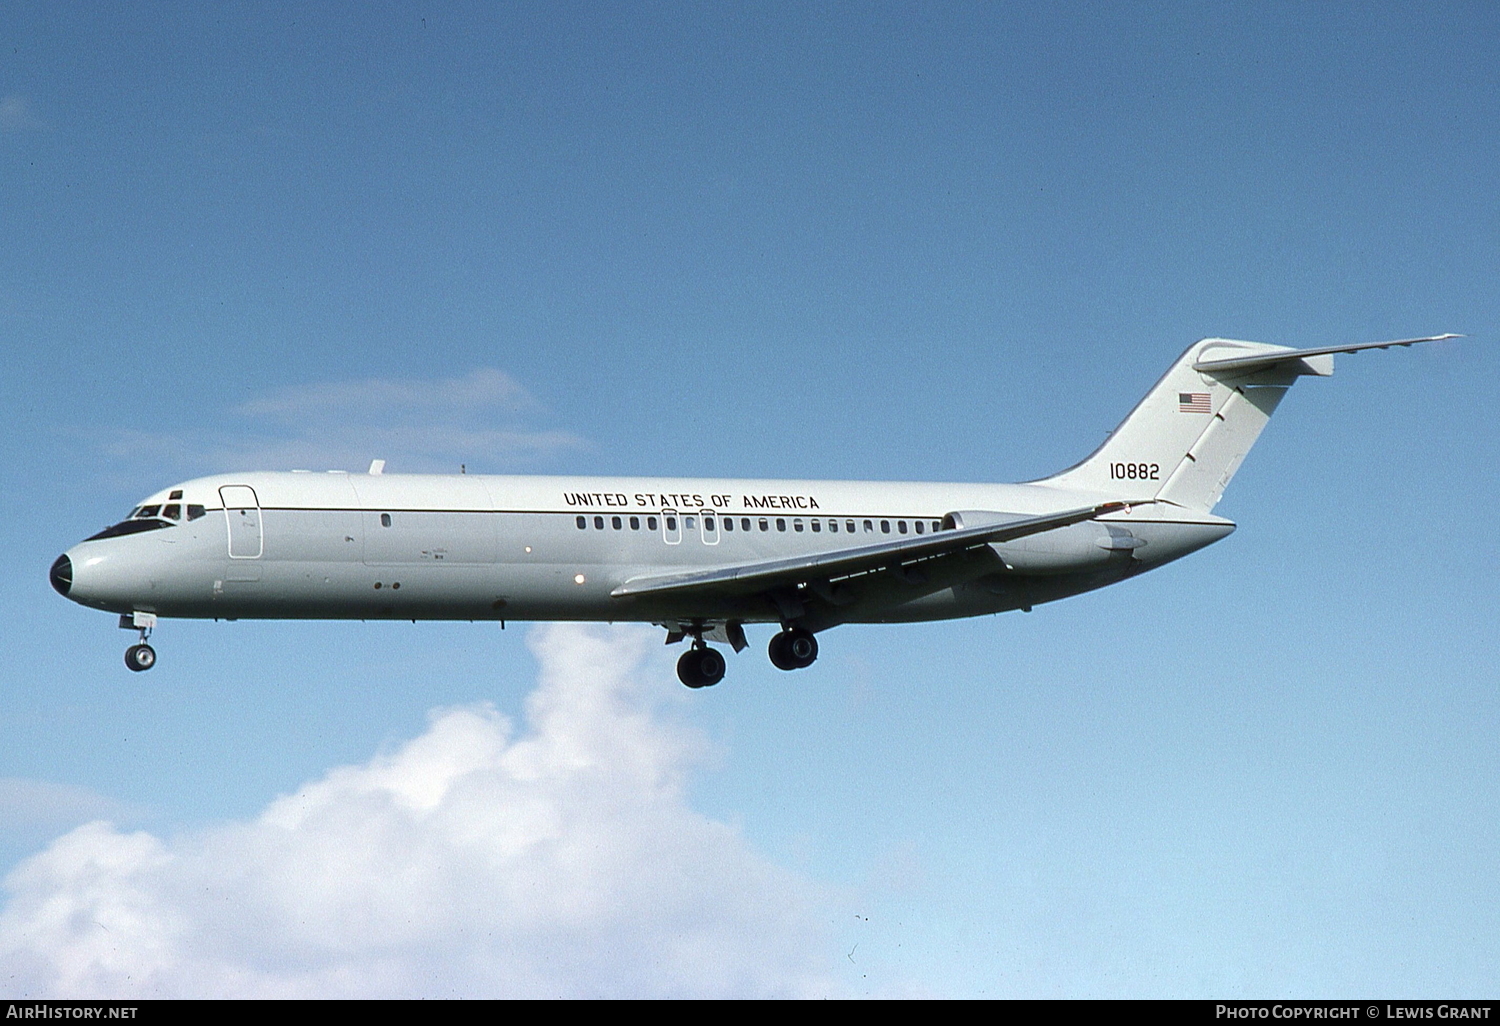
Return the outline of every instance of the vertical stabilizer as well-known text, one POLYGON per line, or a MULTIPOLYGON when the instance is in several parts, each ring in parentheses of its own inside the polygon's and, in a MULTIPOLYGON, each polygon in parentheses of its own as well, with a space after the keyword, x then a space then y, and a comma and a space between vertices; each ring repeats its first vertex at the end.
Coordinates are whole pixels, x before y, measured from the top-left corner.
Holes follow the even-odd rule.
POLYGON ((1207 338, 1189 346, 1099 449, 1079 464, 1055 476, 1035 483, 1127 499, 1155 498, 1198 511, 1212 510, 1289 386, 1299 375, 1332 373, 1332 355, 1300 355, 1303 351, 1260 343, 1207 338), (1210 368, 1214 362, 1236 363, 1234 368, 1210 368))

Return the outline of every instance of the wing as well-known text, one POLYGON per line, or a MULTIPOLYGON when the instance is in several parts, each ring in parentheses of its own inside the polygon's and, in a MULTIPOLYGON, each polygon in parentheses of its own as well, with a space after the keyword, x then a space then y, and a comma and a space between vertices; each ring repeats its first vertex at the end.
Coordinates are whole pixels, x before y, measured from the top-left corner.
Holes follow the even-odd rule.
POLYGON ((762 561, 685 573, 637 576, 612 590, 613 597, 678 594, 700 591, 750 593, 799 584, 813 579, 832 580, 1036 534, 1077 523, 1143 503, 1112 502, 1039 516, 1012 518, 975 526, 939 531, 934 534, 795 557, 762 561))

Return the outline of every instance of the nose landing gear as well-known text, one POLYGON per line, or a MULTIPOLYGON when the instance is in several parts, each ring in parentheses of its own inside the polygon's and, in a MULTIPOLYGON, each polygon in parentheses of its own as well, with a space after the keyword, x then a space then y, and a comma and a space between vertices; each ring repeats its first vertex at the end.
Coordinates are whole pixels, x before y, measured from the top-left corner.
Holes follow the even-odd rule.
MULTIPOLYGON (((124 657, 125 663, 130 670, 139 672, 147 670, 154 666, 156 661, 156 655, 154 649, 145 642, 128 647, 124 657)), ((143 636, 148 632, 143 631, 143 636)))
POLYGON ((156 614, 138 612, 131 614, 122 614, 120 620, 120 628, 138 630, 140 642, 127 648, 124 657, 125 664, 131 671, 138 672, 148 670, 155 665, 157 658, 155 651, 147 642, 156 622, 156 614))

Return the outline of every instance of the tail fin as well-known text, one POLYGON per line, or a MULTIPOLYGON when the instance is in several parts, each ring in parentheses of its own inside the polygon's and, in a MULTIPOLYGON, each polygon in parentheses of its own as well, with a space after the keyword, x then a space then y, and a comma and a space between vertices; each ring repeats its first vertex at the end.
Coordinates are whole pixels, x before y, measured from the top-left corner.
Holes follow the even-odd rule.
POLYGON ((1125 498, 1154 498, 1204 513, 1213 508, 1284 395, 1299 375, 1332 375, 1334 353, 1413 344, 1460 336, 1443 335, 1426 338, 1300 350, 1261 343, 1211 338, 1190 346, 1103 444, 1085 460, 1055 476, 1034 483, 1125 498))

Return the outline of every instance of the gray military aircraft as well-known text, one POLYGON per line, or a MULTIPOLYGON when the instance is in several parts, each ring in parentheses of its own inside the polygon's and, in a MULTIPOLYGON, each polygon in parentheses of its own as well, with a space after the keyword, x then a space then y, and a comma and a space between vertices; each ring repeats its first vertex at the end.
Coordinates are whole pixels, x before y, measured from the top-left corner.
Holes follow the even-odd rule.
POLYGON ((717 684, 726 664, 710 640, 745 649, 745 623, 779 624, 768 648, 771 662, 783 670, 806 668, 818 657, 817 633, 840 624, 927 621, 1022 609, 1116 583, 1227 537, 1236 524, 1210 512, 1287 389, 1299 376, 1332 374, 1334 354, 1459 338, 1444 336, 1304 349, 1212 338, 1191 345, 1096 452, 1062 473, 1023 485, 385 474, 380 460, 366 473, 255 472, 201 478, 168 487, 145 499, 127 518, 67 550, 50 568, 52 587, 77 603, 120 614, 120 626, 140 632, 124 659, 130 670, 149 670, 157 656, 147 641, 159 617, 238 618, 642 621, 665 627, 668 643, 692 639, 677 665, 681 682, 694 688, 717 684))

